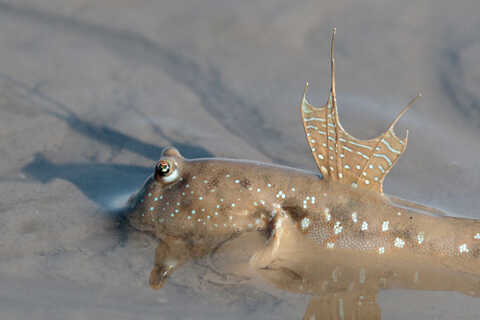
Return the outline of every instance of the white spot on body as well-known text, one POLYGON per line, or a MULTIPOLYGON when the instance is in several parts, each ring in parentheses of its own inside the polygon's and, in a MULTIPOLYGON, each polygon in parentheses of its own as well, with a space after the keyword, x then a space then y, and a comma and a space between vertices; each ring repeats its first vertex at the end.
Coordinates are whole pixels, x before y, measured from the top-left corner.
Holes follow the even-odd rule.
POLYGON ((466 243, 463 244, 458 247, 459 248, 459 252, 462 253, 468 253, 469 251, 469 250, 466 243))
POLYGON ((336 235, 342 232, 343 228, 344 227, 340 225, 342 224, 338 221, 336 223, 335 221, 334 230, 334 234, 336 235))
POLYGON ((379 247, 378 252, 380 254, 384 254, 385 252, 385 248, 383 247, 379 247))
POLYGON ((329 211, 329 208, 325 208, 324 211, 324 213, 326 221, 330 221, 331 219, 331 215, 329 211))
POLYGON ((334 248, 334 243, 330 242, 328 242, 326 246, 326 247, 330 249, 334 248))
POLYGON ((480 239, 480 233, 477 233, 473 238, 477 240, 480 239))
POLYGON ((418 244, 422 244, 424 241, 424 234, 423 232, 419 232, 417 235, 417 238, 418 244))
POLYGON ((304 217, 301 221, 301 228, 302 230, 306 230, 309 227, 310 223, 310 219, 306 217, 304 217))
POLYGON ((382 232, 385 232, 389 230, 389 221, 384 221, 382 224, 382 232))
POLYGON ((353 212, 352 215, 352 221, 355 223, 359 222, 358 221, 358 217, 357 212, 353 212))
POLYGON ((362 231, 367 231, 368 229, 368 223, 365 221, 363 221, 361 228, 362 231))
POLYGON ((394 242, 394 246, 398 248, 403 248, 405 244, 405 241, 402 239, 398 237, 397 237, 394 242))

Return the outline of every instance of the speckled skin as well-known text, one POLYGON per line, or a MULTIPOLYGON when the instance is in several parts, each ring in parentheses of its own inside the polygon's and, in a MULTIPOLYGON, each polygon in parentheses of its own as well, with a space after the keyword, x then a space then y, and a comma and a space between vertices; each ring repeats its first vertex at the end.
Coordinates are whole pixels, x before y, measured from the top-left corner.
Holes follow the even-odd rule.
POLYGON ((130 212, 128 216, 130 223, 139 230, 152 233, 162 241, 157 248, 155 266, 151 273, 150 284, 153 288, 160 288, 169 274, 190 258, 202 256, 215 248, 221 243, 244 232, 261 232, 265 237, 268 250, 276 250, 274 243, 280 241, 282 224, 287 222, 295 224, 297 232, 316 241, 320 249, 340 250, 352 249, 380 256, 389 256, 407 252, 417 255, 449 257, 448 263, 464 271, 477 272, 478 261, 467 263, 480 253, 480 240, 474 238, 480 230, 480 223, 474 220, 427 215, 394 205, 386 196, 367 190, 360 189, 323 179, 321 175, 297 169, 255 162, 221 159, 202 159, 188 160, 182 157, 175 148, 167 148, 161 158, 176 162, 177 178, 167 183, 153 175, 148 178, 143 188, 129 200, 130 212), (458 249, 465 244, 467 251, 458 249))

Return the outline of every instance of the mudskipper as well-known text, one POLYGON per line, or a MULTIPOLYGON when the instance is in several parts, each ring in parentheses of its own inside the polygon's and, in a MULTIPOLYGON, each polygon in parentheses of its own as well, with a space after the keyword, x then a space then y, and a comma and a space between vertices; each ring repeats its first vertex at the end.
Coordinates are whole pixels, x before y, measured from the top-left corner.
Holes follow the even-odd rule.
POLYGON ((149 281, 152 288, 159 289, 173 272, 188 260, 205 255, 226 241, 246 233, 260 233, 264 238, 263 246, 252 256, 251 263, 257 267, 258 272, 281 288, 319 296, 319 301, 313 299, 306 315, 334 314, 341 318, 379 318, 380 314, 374 298, 379 289, 395 287, 436 290, 452 290, 478 296, 478 285, 480 245, 480 221, 449 217, 435 209, 385 195, 382 188, 384 179, 406 149, 408 135, 402 139, 395 134, 394 127, 416 98, 405 107, 381 136, 368 140, 360 140, 346 133, 339 120, 335 90, 334 29, 331 41, 331 90, 326 105, 317 108, 306 100, 306 85, 300 108, 307 140, 319 170, 315 172, 251 161, 213 158, 205 159, 185 159, 174 147, 164 150, 151 175, 141 189, 130 198, 128 220, 134 228, 149 233, 160 239, 149 281), (453 281, 437 281, 449 278, 453 281))

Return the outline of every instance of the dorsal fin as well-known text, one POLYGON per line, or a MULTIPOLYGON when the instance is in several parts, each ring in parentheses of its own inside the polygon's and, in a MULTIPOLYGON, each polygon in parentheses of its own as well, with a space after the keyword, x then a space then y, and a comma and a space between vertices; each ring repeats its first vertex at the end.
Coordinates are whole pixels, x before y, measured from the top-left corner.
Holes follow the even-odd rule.
POLYGON ((345 131, 340 123, 337 109, 335 87, 335 75, 334 44, 336 29, 333 29, 331 41, 330 61, 331 65, 331 88, 327 104, 321 107, 315 107, 306 100, 307 81, 301 103, 301 114, 307 140, 318 167, 326 179, 333 180, 339 180, 344 183, 350 184, 354 187, 371 189, 383 194, 383 180, 399 158, 406 148, 408 137, 408 129, 404 140, 395 136, 394 127, 401 117, 421 94, 413 98, 407 106, 403 109, 384 133, 376 138, 367 140, 361 140, 354 137, 345 131))

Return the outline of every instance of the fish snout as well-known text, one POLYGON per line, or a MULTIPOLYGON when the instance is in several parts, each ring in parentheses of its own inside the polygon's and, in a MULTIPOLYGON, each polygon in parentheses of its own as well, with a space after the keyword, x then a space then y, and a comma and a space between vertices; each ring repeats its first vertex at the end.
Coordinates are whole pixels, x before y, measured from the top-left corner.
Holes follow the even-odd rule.
POLYGON ((138 199, 138 193, 133 193, 127 201, 124 213, 124 218, 128 224, 136 230, 141 231, 152 231, 155 229, 154 224, 152 220, 147 219, 147 217, 144 203, 138 199))

